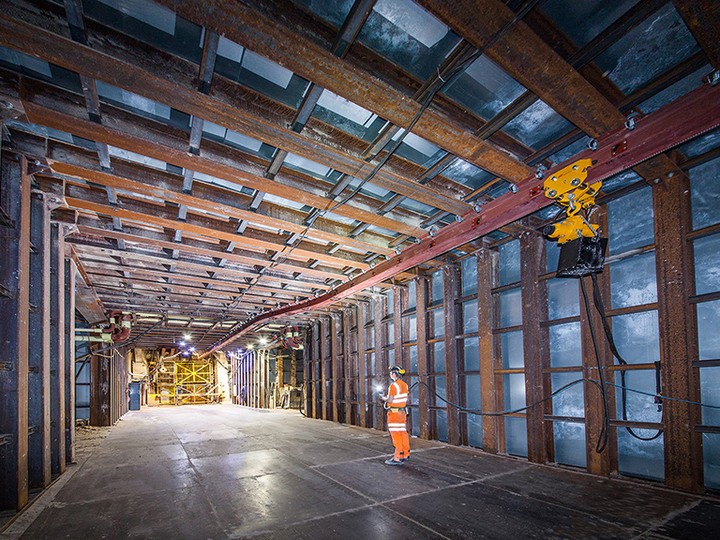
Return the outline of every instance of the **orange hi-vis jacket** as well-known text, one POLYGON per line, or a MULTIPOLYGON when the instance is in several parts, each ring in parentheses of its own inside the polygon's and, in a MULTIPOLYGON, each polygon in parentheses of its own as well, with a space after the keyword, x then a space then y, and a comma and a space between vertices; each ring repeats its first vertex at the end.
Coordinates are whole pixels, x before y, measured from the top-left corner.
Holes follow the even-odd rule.
POLYGON ((408 390, 407 384, 403 380, 399 379, 390 385, 388 395, 388 399, 386 402, 388 408, 393 409, 403 409, 407 406, 408 390))
POLYGON ((389 433, 395 449, 394 457, 394 461, 403 461, 409 457, 410 453, 410 443, 406 425, 407 416, 405 408, 407 404, 408 394, 409 390, 407 385, 403 380, 399 379, 390 385, 386 407, 388 407, 387 418, 387 424, 389 433))

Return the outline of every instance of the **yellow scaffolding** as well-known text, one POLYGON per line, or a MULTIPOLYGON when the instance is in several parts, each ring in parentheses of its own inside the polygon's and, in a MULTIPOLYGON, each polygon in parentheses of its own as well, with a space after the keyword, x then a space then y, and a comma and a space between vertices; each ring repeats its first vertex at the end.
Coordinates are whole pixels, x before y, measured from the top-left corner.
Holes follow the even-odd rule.
POLYGON ((214 382, 214 368, 212 362, 191 362, 175 362, 175 393, 176 404, 210 403, 220 401, 221 397, 218 391, 218 386, 214 382))

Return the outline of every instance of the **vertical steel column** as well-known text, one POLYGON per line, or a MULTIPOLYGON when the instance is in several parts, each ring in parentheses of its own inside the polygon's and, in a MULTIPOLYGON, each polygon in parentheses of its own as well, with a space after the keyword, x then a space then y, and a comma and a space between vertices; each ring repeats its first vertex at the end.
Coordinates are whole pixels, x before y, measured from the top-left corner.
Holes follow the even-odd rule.
MULTIPOLYGON (((452 403, 459 403, 459 374, 456 335, 458 330, 456 304, 458 277, 458 269, 453 264, 443 267, 443 306, 445 318, 444 325, 445 358, 446 362, 446 386, 447 400, 452 403)), ((460 419, 458 408, 447 404, 448 434, 448 443, 455 445, 461 444, 460 419)))
MULTIPOLYGON (((67 409, 67 393, 70 388, 74 391, 74 376, 68 381, 66 370, 74 374, 74 357, 67 359, 67 341, 74 343, 74 331, 68 335, 65 318, 68 310, 65 304, 67 297, 67 283, 65 273, 65 245, 62 225, 52 222, 51 229, 50 279, 51 297, 50 304, 51 316, 49 335, 50 343, 50 412, 52 421, 51 438, 52 457, 51 462, 53 475, 64 472, 67 460, 67 414, 74 418, 74 399, 71 410, 67 409)), ((74 434, 74 424, 72 430, 74 434)))
MULTIPOLYGON (((62 334, 65 344, 65 360, 64 367, 65 373, 64 410, 65 449, 66 463, 75 463, 75 421, 76 417, 75 402, 75 342, 74 338, 75 330, 75 282, 77 271, 76 263, 70 258, 66 256, 64 266, 65 271, 64 278, 65 283, 64 292, 64 330, 62 334)), ((59 229, 58 234, 62 233, 63 243, 64 245, 64 231, 59 229)))
POLYGON ((348 308, 341 311, 344 341, 343 345, 344 383, 345 408, 344 415, 344 422, 349 425, 352 424, 353 378, 352 351, 352 326, 351 322, 352 308, 348 308))
POLYGON ((326 360, 329 355, 329 339, 325 339, 329 332, 328 325, 330 320, 325 317, 321 317, 319 321, 319 329, 320 333, 319 340, 320 347, 319 348, 321 366, 320 364, 321 371, 320 375, 321 381, 320 395, 321 414, 321 418, 325 420, 329 419, 329 405, 328 401, 329 397, 328 387, 329 383, 328 374, 328 368, 326 360))
POLYGON ((337 314, 332 313, 330 319, 330 342, 331 362, 332 384, 332 419, 335 423, 340 421, 340 382, 342 375, 342 366, 340 362, 339 355, 340 348, 338 343, 339 337, 339 326, 341 323, 337 314))
POLYGON ((418 396, 419 434, 420 438, 426 439, 430 438, 429 393, 427 385, 429 368, 428 341, 427 293, 428 284, 428 279, 424 276, 416 278, 416 317, 417 339, 418 371, 418 381, 425 384, 418 384, 418 396))
MULTIPOLYGON (((379 296, 375 298, 374 315, 375 349, 375 372, 377 380, 386 380, 388 376, 388 363, 385 357, 385 352, 384 348, 386 344, 382 321, 383 315, 383 307, 384 297, 379 296)), ((385 423, 385 414, 382 406, 378 403, 375 408, 375 429, 384 429, 385 423)))
MULTIPOLYGON (((612 372, 607 371, 607 367, 613 363, 611 352, 602 331, 602 320, 596 309, 591 307, 591 313, 587 313, 581 294, 580 296, 580 316, 582 336, 582 354, 583 376, 586 380, 583 385, 585 401, 586 460, 588 472, 596 475, 607 476, 617 471, 617 448, 615 436, 616 430, 610 429, 609 442, 601 453, 596 452, 596 446, 603 428, 604 407, 601 393, 595 385, 587 381, 587 379, 600 380, 590 328, 591 322, 597 335, 600 360, 606 379, 613 376, 612 372)), ((598 275, 598 283, 604 300, 610 297, 609 277, 608 271, 598 275)), ((600 207, 593 217, 602 230, 607 230, 606 207, 600 207)), ((615 409, 614 391, 607 390, 608 407, 611 414, 615 409)), ((591 295, 592 284, 589 278, 585 278, 586 288, 591 295)))
POLYGON ((50 214, 45 195, 41 193, 31 193, 31 234, 32 250, 30 258, 30 276, 29 353, 29 390, 28 410, 29 420, 29 443, 28 456, 29 484, 30 488, 43 488, 50 484, 51 478, 51 457, 50 376, 50 214))
MULTIPOLYGON (((540 328, 540 320, 547 320, 547 307, 546 286, 538 281, 538 275, 544 272, 544 259, 543 238, 538 234, 522 233, 520 237, 522 316, 526 398, 526 403, 536 403, 548 395, 549 378, 543 374, 544 368, 549 367, 548 340, 548 330, 540 328)), ((528 440, 528 461, 543 463, 547 461, 547 440, 543 417, 544 409, 551 407, 551 402, 532 407, 526 413, 528 440)))
POLYGON ((313 418, 318 418, 317 413, 318 392, 317 391, 319 367, 322 360, 319 348, 320 341, 319 328, 319 321, 313 321, 309 336, 308 345, 310 354, 307 355, 305 362, 309 367, 310 378, 305 379, 306 394, 307 398, 306 414, 313 418))
POLYGON ((406 369, 408 368, 408 361, 404 357, 403 337, 402 326, 402 288, 395 286, 397 287, 393 287, 393 311, 394 337, 395 365, 401 366, 406 369))
MULTIPOLYGON (((689 304, 689 297, 694 291, 693 275, 691 262, 693 255, 692 246, 688 243, 686 235, 691 229, 690 196, 690 180, 682 171, 676 170, 658 179, 653 186, 653 200, 655 223, 656 260, 661 369, 663 393, 673 396, 681 396, 697 402, 700 398, 698 370, 692 367, 691 359, 697 358, 695 313, 689 304)), ((693 429, 701 423, 699 407, 678 401, 664 400, 664 447, 665 483, 670 487, 703 493, 703 461, 701 435, 693 429)))
POLYGON ((110 416, 110 360, 107 354, 95 354, 94 352, 90 359, 90 378, 91 382, 90 391, 90 425, 97 426, 107 426, 111 425, 110 416))
POLYGON ((366 331, 365 327, 367 318, 366 313, 368 306, 366 302, 357 303, 356 329, 357 327, 357 339, 356 343, 358 371, 357 378, 358 382, 357 386, 358 390, 358 426, 367 427, 367 423, 368 395, 372 395, 372 391, 368 385, 367 374, 366 336, 366 331))
MULTIPOLYGON (((490 412, 497 410, 496 406, 497 402, 494 365, 493 330, 494 315, 492 289, 497 263, 497 252, 487 249, 481 249, 477 255, 477 281, 479 354, 480 379, 481 383, 481 407, 483 411, 490 412)), ((482 416, 483 450, 490 453, 498 453, 498 418, 491 416, 482 416)))
POLYGON ((28 384, 29 366, 28 362, 30 223, 30 179, 25 176, 26 158, 12 159, 3 152, 0 174, 0 207, 7 218, 5 223, 0 224, 0 252, 3 256, 0 266, 0 310, 4 315, 0 323, 0 342, 3 348, 0 364, 0 457, 0 510, 19 510, 28 503, 28 384))

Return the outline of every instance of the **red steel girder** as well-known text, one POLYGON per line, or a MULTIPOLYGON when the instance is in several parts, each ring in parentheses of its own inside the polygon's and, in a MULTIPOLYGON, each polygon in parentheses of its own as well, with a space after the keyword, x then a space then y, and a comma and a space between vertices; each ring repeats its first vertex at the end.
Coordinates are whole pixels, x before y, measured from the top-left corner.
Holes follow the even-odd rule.
MULTIPOLYGON (((484 205, 478 213, 472 211, 462 216, 462 221, 446 226, 434 236, 427 235, 401 253, 321 296, 260 314, 253 319, 240 325, 203 355, 204 356, 227 345, 259 324, 288 315, 327 306, 464 244, 554 203, 543 194, 542 179, 530 176, 518 184, 516 193, 508 193, 484 205)), ((622 128, 599 138, 597 150, 587 150, 547 171, 548 176, 580 159, 589 158, 596 161, 589 174, 588 182, 596 182, 623 171, 720 125, 720 85, 705 84, 645 118, 635 118, 634 129, 622 128)))

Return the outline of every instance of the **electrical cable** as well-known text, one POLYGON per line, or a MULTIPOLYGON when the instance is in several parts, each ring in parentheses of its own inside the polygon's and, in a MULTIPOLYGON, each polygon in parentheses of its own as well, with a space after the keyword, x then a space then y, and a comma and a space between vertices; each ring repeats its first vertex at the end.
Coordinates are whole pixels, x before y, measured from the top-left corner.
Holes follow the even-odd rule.
MULTIPOLYGON (((618 361, 620 365, 624 366, 628 364, 617 349, 604 307, 598 283, 596 274, 592 274, 591 277, 593 285, 593 294, 595 306, 600 315, 605 335, 612 353, 618 361)), ((627 405, 626 374, 625 370, 620 370, 621 387, 621 409, 622 419, 627 421, 627 405)), ((660 429, 653 435, 648 437, 644 437, 635 433, 631 427, 625 427, 626 431, 632 436, 637 439, 645 441, 651 441, 656 439, 662 435, 664 429, 660 429)), ((657 400, 661 391, 660 380, 658 376, 660 366, 659 362, 656 362, 656 392, 655 396, 657 400)), ((660 423, 662 423, 664 418, 664 409, 661 413, 660 423)), ((581 283, 583 286, 583 294, 585 294, 584 284, 581 278, 581 283)), ((657 403, 661 408, 661 400, 657 403)), ((589 318, 591 325, 592 330, 591 318, 589 318)))
POLYGON ((604 382, 604 375, 602 366, 600 360, 600 353, 597 338, 592 320, 588 295, 583 278, 581 276, 580 282, 586 311, 591 334, 600 383, 599 387, 603 406, 603 422, 596 446, 596 452, 601 453, 606 447, 609 440, 610 419, 610 415, 606 388, 604 382))
POLYGON ((518 409, 488 412, 477 409, 470 409, 449 401, 441 396, 431 388, 429 384, 423 381, 417 381, 409 388, 409 392, 416 386, 420 384, 426 386, 430 392, 443 402, 463 412, 481 416, 491 416, 495 417, 511 415, 525 411, 552 399, 554 397, 569 388, 585 381, 598 385, 597 381, 581 378, 567 384, 550 394, 549 396, 518 409))

